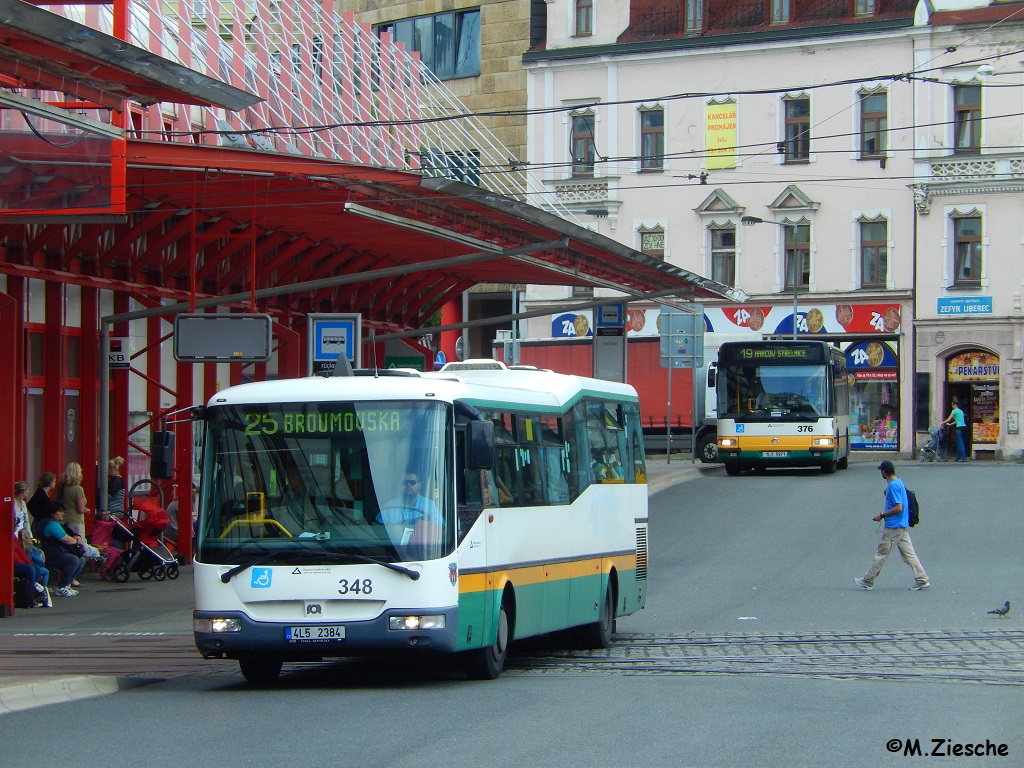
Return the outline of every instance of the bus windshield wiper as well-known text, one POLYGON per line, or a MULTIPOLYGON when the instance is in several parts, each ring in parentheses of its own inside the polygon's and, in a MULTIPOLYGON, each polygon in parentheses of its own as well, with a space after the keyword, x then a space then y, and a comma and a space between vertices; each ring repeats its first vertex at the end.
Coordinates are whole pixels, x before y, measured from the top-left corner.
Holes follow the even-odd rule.
POLYGON ((222 583, 227 584, 233 577, 250 568, 270 561, 277 558, 283 552, 279 551, 268 552, 260 556, 249 561, 233 567, 220 576, 222 583))
POLYGON ((343 554, 339 553, 339 557, 344 558, 350 558, 365 563, 378 565, 395 571, 404 574, 414 581, 418 580, 421 575, 418 571, 380 559, 370 557, 353 553, 347 553, 343 554))

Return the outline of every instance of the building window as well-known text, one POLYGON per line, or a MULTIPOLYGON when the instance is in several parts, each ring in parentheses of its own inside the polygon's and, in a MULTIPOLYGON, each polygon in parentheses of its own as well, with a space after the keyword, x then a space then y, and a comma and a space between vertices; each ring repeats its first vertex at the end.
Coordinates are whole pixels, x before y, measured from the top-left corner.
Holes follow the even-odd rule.
POLYGON ((421 60, 435 76, 443 80, 480 75, 480 9, 473 9, 415 17, 376 26, 374 30, 378 37, 388 32, 394 42, 403 44, 406 51, 418 51, 421 60))
POLYGON ((861 157, 866 159, 885 157, 887 145, 887 93, 861 94, 860 104, 861 110, 861 157))
POLYGON ((735 234, 735 226, 726 228, 715 228, 711 229, 712 254, 712 279, 725 285, 735 286, 736 239, 735 234))
POLYGON ((955 152, 979 152, 981 144, 981 87, 977 85, 954 86, 954 108, 955 152))
POLYGON ((659 226, 651 229, 642 229, 639 231, 640 237, 640 250, 645 254, 659 259, 664 260, 665 250, 665 230, 659 226))
POLYGON ((790 0, 772 0, 771 4, 772 14, 771 24, 788 24, 790 19, 790 0))
POLYGON ((704 0, 686 0, 686 34, 699 34, 703 29, 703 10, 704 0))
POLYGON ((861 288, 885 288, 887 284, 887 272, 888 268, 887 251, 887 222, 862 222, 860 226, 861 258, 861 288))
POLYGON ((809 158, 810 128, 810 99, 805 98, 789 99, 784 102, 785 108, 785 137, 784 148, 785 162, 807 162, 809 158))
POLYGON ((591 35, 593 32, 593 0, 575 0, 575 35, 580 36, 591 35))
POLYGON ((594 119, 593 115, 577 115, 572 117, 571 140, 572 162, 572 176, 593 176, 596 158, 596 148, 593 124, 594 119))
POLYGON ((870 16, 874 14, 875 6, 874 0, 855 0, 855 16, 870 16))
POLYGON ((660 109, 650 109, 640 111, 641 135, 641 169, 662 169, 664 165, 664 146, 665 142, 664 129, 664 111, 660 109))
POLYGON ((981 281, 982 265, 982 217, 961 217, 953 219, 954 229, 954 286, 979 286, 981 281))
POLYGON ((810 225, 796 225, 796 233, 793 226, 783 227, 785 242, 785 289, 793 290, 794 263, 796 267, 797 289, 808 289, 810 282, 810 225))

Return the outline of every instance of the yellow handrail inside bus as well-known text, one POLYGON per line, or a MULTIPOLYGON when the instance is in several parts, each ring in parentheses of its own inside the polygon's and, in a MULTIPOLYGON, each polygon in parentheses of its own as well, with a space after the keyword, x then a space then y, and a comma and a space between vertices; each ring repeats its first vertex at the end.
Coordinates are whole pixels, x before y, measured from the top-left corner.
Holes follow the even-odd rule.
POLYGON ((276 529, 291 539, 292 534, 277 520, 265 516, 265 494, 261 492, 247 492, 246 497, 246 515, 232 521, 223 531, 219 538, 225 538, 234 528, 246 525, 258 527, 260 538, 264 534, 264 525, 276 529))

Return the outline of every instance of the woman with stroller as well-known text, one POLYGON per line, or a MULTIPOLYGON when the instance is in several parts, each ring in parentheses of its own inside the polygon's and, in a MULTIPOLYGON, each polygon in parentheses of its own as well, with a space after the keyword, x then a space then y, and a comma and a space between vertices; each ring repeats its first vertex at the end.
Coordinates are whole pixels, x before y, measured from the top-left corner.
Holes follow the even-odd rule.
POLYGON ((79 593, 72 587, 85 565, 84 548, 81 541, 69 531, 64 522, 64 510, 59 506, 49 517, 36 520, 33 524, 33 536, 40 541, 48 570, 60 570, 60 579, 58 585, 57 594, 64 597, 73 597, 79 593))
POLYGON ((125 482, 120 473, 121 468, 125 461, 123 457, 118 456, 108 460, 107 495, 107 511, 113 516, 122 517, 125 511, 124 503, 125 499, 125 482))

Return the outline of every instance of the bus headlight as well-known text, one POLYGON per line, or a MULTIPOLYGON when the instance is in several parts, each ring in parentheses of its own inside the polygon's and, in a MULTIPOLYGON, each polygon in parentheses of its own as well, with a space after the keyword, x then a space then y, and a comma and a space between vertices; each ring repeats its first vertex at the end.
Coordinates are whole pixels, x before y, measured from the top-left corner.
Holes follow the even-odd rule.
POLYGON ((219 633, 240 632, 242 628, 241 621, 235 618, 194 618, 194 631, 200 633, 219 633))
POLYGON ((389 630, 408 631, 440 629, 445 629, 445 616, 443 615, 421 615, 399 616, 391 616, 389 620, 389 630))
POLYGON ((723 448, 727 448, 736 447, 738 443, 736 438, 723 437, 718 439, 718 443, 719 447, 723 448))
POLYGON ((829 436, 830 437, 819 437, 813 439, 812 445, 817 447, 830 448, 834 447, 835 441, 833 437, 829 436))

